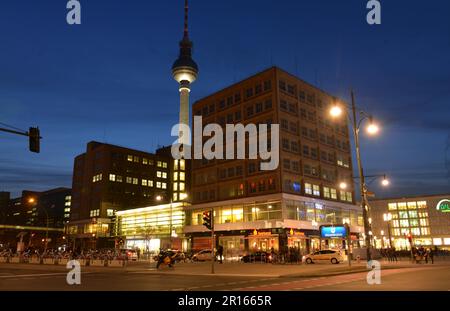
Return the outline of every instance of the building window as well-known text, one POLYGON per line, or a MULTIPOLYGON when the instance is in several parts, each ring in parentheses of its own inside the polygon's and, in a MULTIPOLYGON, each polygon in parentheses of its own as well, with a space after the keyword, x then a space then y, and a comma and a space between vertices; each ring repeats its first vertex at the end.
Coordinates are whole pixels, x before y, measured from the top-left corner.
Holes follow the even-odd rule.
POLYGON ((144 158, 143 157, 142 162, 145 166, 146 165, 148 164, 148 159, 144 158))
POLYGON ((162 172, 161 171, 157 171, 157 177, 160 178, 162 177, 162 172))
POLYGON ((323 187, 323 192, 324 198, 331 198, 330 189, 329 187, 323 187))
POLYGON ((133 184, 136 185, 138 184, 138 178, 133 178, 133 184))
POLYGON ((114 210, 112 209, 107 209, 107 217, 113 217, 114 215, 114 210))
POLYGON ((153 187, 153 180, 148 180, 147 183, 148 187, 153 187))
POLYGON ((116 181, 116 175, 114 174, 109 174, 109 180, 112 181, 116 181))
POLYGON ((337 198, 337 193, 336 189, 332 188, 330 188, 331 198, 336 200, 337 198))
POLYGON ((157 161, 157 167, 162 167, 162 161, 157 161))
POLYGON ((139 163, 139 157, 138 156, 134 156, 134 161, 135 163, 139 163))
POLYGON ((163 182, 162 184, 161 182, 161 188, 163 189, 167 189, 167 183, 163 182))
POLYGON ((320 186, 318 185, 313 185, 313 195, 316 196, 320 196, 320 186))
POLYGON ((132 155, 128 155, 127 158, 128 161, 131 162, 133 161, 133 156, 132 155))
POLYGON ((90 213, 90 217, 99 217, 100 213, 100 210, 98 209, 94 210, 91 210, 90 213))
POLYGON ((179 191, 185 191, 185 183, 179 183, 179 191))
POLYGON ((156 188, 161 188, 161 182, 157 181, 156 184, 156 188))
POLYGON ((305 194, 313 195, 312 194, 312 185, 309 183, 305 183, 305 187, 304 185, 305 190, 305 194))
POLYGON ((132 181, 132 178, 130 177, 126 177, 126 183, 130 183, 131 185, 132 181))
POLYGON ((142 179, 142 186, 147 186, 148 183, 146 179, 142 179))
POLYGON ((123 181, 122 176, 118 175, 116 175, 116 182, 122 182, 123 181))
POLYGON ((98 174, 94 176, 93 177, 93 181, 94 183, 102 180, 102 174, 98 174))

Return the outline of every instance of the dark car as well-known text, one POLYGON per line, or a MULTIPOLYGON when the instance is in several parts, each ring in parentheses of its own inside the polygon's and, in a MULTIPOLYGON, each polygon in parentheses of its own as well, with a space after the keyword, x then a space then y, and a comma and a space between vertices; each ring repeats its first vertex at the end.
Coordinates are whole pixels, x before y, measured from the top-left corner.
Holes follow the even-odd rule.
POLYGON ((267 263, 272 262, 272 256, 270 253, 266 252, 259 251, 257 252, 243 256, 241 259, 244 263, 255 262, 265 262, 267 263))

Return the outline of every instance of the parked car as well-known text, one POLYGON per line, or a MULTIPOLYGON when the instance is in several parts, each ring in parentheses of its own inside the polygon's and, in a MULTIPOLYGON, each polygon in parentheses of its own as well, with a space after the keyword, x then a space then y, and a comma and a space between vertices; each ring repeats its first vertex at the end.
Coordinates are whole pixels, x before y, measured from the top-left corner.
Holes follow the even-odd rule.
POLYGON ((122 248, 121 253, 126 255, 127 259, 133 261, 137 261, 138 259, 137 251, 133 249, 123 249, 122 248))
POLYGON ((255 262, 265 262, 267 263, 272 262, 272 256, 270 253, 261 251, 259 251, 257 252, 243 256, 241 259, 244 263, 255 262))
POLYGON ((327 263, 338 264, 343 261, 342 253, 338 250, 333 250, 329 249, 331 250, 323 250, 314 252, 307 255, 303 256, 302 261, 303 262, 308 264, 324 262, 327 263))
POLYGON ((191 258, 192 261, 210 261, 212 256, 211 255, 211 249, 204 249, 194 254, 191 258))

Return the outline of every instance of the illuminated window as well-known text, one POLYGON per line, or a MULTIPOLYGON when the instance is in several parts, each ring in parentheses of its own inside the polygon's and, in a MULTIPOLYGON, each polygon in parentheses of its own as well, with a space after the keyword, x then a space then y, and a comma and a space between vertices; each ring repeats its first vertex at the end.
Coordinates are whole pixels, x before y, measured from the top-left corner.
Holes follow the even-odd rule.
POLYGON ((160 178, 162 177, 162 172, 161 171, 157 171, 157 177, 160 178))
POLYGON ((173 177, 174 175, 173 180, 176 181, 178 180, 178 172, 174 172, 174 173, 173 177))
POLYGON ((313 185, 313 195, 316 196, 320 196, 320 186, 318 185, 313 185))
POLYGON ((425 201, 418 201, 417 203, 417 207, 420 209, 426 209, 427 207, 427 202, 425 201))
POLYGON ((134 157, 134 162, 139 163, 139 157, 135 156, 134 157))
POLYGON ((70 208, 64 208, 64 212, 70 212, 70 208))
POLYGON ((167 168, 167 162, 162 162, 162 166, 163 168, 167 168))
POLYGON ((180 166, 180 170, 183 170, 184 172, 185 168, 185 160, 183 159, 178 160, 181 162, 179 162, 180 166))
POLYGON ((90 213, 90 217, 98 217, 100 214, 100 210, 98 209, 94 210, 91 210, 90 213))
POLYGON ((147 180, 146 179, 142 179, 142 186, 147 186, 147 180))
POLYGON ((353 201, 352 192, 346 192, 346 200, 347 202, 351 202, 353 201))
POLYGON ((118 175, 116 177, 116 182, 122 182, 123 180, 122 181, 122 176, 118 175))
POLYGON ((153 180, 148 180, 148 187, 153 187, 153 180))
POLYGON ((165 189, 167 189, 167 183, 164 182, 162 183, 161 184, 162 187, 160 188, 165 189))
POLYGON ((400 229, 397 228, 393 230, 393 235, 395 236, 399 236, 400 234, 400 229))
POLYGON ((409 211, 409 217, 412 218, 417 218, 418 216, 418 215, 417 211, 409 211))
POLYGON ((328 187, 323 187, 324 198, 329 198, 331 197, 330 192, 330 188, 328 187))
POLYGON ((156 188, 161 188, 161 182, 157 181, 156 184, 156 188))
POLYGON ((332 188, 330 188, 330 190, 331 198, 336 200, 337 198, 337 193, 336 189, 332 188))
POLYGON ((417 219, 410 219, 409 222, 411 227, 414 227, 419 226, 419 220, 417 219))
POLYGON ((423 218, 427 218, 428 216, 428 212, 419 212, 419 217, 423 218))
POLYGON ((397 210, 397 204, 395 203, 389 203, 388 206, 388 210, 397 210))
POLYGON ((399 214, 400 218, 408 218, 408 213, 405 211, 400 211, 399 214))
POLYGON ((433 245, 442 245, 442 239, 440 238, 433 238, 433 245))
POLYGON ((102 180, 102 174, 98 174, 94 176, 93 177, 93 182, 97 182, 102 180))
POLYGON ((162 172, 162 178, 166 179, 167 177, 167 172, 162 172))
POLYGON ((179 189, 180 191, 184 191, 185 189, 185 183, 179 183, 179 189))
POLYGON ((109 180, 112 181, 116 181, 116 175, 114 174, 109 174, 109 180))
POLYGON ((409 221, 407 219, 404 219, 400 220, 400 226, 404 228, 407 227, 409 227, 409 221))
POLYGON ((430 235, 430 231, 428 227, 422 227, 421 230, 422 235, 430 235))
POLYGON ((174 183, 173 185, 173 189, 174 191, 178 191, 178 183, 174 183))
POLYGON ((130 177, 126 177, 126 183, 132 183, 132 178, 130 177))
POLYGON ((112 209, 107 209, 107 217, 113 217, 114 215, 114 210, 112 209))
POLYGON ((409 202, 407 203, 408 209, 417 209, 417 207, 416 202, 409 202))
POLYGON ((127 158, 128 161, 131 162, 133 161, 133 156, 132 155, 128 155, 127 158))
POLYGON ((309 183, 305 183, 305 194, 310 194, 311 196, 312 192, 312 185, 309 183))
POLYGON ((146 165, 148 164, 148 159, 147 158, 143 158, 142 161, 143 164, 146 165))
POLYGON ((174 170, 178 170, 179 165, 178 164, 179 160, 174 160, 174 170))
POLYGON ((185 179, 185 173, 184 172, 180 172, 179 177, 180 177, 180 181, 184 181, 185 179))
POLYGON ((444 241, 444 245, 450 245, 450 238, 445 238, 443 239, 444 241))
POLYGON ((419 236, 420 234, 420 229, 418 228, 411 228, 411 233, 416 236, 419 236))
POLYGON ((407 208, 407 204, 404 202, 400 202, 402 203, 398 203, 398 209, 401 210, 406 210, 407 208))
POLYGON ((173 200, 176 201, 178 200, 178 193, 173 193, 173 200))
POLYGON ((395 227, 399 227, 399 220, 393 220, 393 226, 395 227))
POLYGON ((428 219, 420 219, 420 226, 424 226, 425 227, 429 225, 429 223, 428 219))
POLYGON ((157 161, 157 167, 162 167, 162 162, 161 161, 157 161))
POLYGON ((133 184, 136 185, 138 184, 138 178, 133 178, 133 184))

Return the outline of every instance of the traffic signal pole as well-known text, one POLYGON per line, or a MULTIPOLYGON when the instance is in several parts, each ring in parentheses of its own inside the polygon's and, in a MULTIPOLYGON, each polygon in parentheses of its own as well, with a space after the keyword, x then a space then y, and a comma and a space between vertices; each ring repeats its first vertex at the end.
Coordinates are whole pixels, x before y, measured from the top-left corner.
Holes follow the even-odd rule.
POLYGON ((31 152, 39 153, 40 151, 40 140, 41 138, 39 128, 30 127, 28 132, 13 130, 5 128, 0 128, 0 132, 5 132, 18 135, 29 137, 29 148, 31 152))

